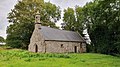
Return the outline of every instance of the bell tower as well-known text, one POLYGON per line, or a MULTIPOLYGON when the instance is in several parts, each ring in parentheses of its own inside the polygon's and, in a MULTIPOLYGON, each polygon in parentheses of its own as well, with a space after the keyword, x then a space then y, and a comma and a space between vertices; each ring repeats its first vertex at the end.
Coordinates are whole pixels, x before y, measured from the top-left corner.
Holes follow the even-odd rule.
POLYGON ((40 14, 38 10, 37 13, 35 15, 35 29, 41 29, 41 25, 40 18, 40 14))

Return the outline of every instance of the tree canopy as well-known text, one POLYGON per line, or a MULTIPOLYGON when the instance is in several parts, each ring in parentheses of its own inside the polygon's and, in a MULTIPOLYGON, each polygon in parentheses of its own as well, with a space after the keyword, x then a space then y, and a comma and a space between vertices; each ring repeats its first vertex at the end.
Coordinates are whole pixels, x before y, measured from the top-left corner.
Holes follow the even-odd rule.
POLYGON ((94 50, 95 52, 109 54, 117 54, 119 53, 120 55, 120 25, 119 27, 120 23, 120 1, 118 0, 94 0, 96 1, 87 4, 84 8, 85 11, 87 11, 86 15, 87 14, 86 18, 87 17, 89 17, 88 21, 86 22, 91 23, 92 23, 90 28, 89 29, 90 38, 91 38, 93 44, 94 50))
POLYGON ((82 7, 77 6, 76 5, 75 10, 73 8, 69 8, 68 6, 68 8, 64 10, 64 15, 63 20, 65 24, 64 26, 63 24, 63 29, 67 30, 76 31, 80 33, 82 33, 83 29, 83 25, 82 21, 83 17, 82 16, 83 12, 82 11, 82 7))
POLYGON ((61 13, 60 8, 55 5, 50 3, 51 2, 44 2, 44 0, 21 0, 23 1, 19 1, 14 7, 8 15, 8 19, 10 24, 10 26, 8 26, 7 31, 7 35, 8 33, 6 41, 7 45, 8 45, 12 47, 19 48, 23 48, 27 49, 28 43, 29 45, 30 38, 32 34, 34 27, 34 23, 35 19, 34 18, 35 14, 37 11, 38 10, 40 11, 41 21, 43 26, 48 26, 52 27, 57 28, 59 27, 56 27, 55 22, 57 22, 60 18, 61 15, 59 14, 61 13))
MULTIPOLYGON (((91 47, 92 45, 92 49, 91 49, 93 52, 109 54, 120 54, 120 0, 95 0, 92 2, 86 3, 86 5, 82 7, 79 7, 77 6, 74 12, 73 9, 67 8, 69 9, 65 10, 64 17, 64 19, 63 19, 67 27, 64 28, 71 28, 72 26, 78 30, 82 28, 83 30, 84 28, 85 27, 88 29, 88 32, 90 36, 92 42, 91 47), (86 25, 84 26, 82 25, 86 25), (70 24, 72 25, 69 25, 70 24)), ((90 45, 89 46, 90 48, 90 45)))
POLYGON ((5 42, 5 40, 1 35, 0 38, 0 42, 5 42))

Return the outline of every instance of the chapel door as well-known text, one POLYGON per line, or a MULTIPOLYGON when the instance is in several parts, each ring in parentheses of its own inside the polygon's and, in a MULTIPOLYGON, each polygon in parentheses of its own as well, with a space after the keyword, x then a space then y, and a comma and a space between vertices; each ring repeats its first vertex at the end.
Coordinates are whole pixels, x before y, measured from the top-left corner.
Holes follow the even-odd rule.
POLYGON ((39 46, 35 45, 35 50, 36 54, 38 51, 38 47, 39 46))
POLYGON ((77 53, 77 46, 74 47, 74 52, 77 53))

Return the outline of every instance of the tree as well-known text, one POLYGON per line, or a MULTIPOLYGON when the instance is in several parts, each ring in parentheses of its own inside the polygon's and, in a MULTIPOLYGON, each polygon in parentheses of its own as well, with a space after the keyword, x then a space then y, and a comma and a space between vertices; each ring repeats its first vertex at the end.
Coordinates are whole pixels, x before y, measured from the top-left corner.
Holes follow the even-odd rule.
POLYGON ((72 8, 68 8, 64 10, 64 15, 63 20, 65 24, 64 29, 67 30, 78 31, 76 32, 82 33, 83 29, 83 22, 81 20, 83 19, 82 14, 83 14, 82 9, 81 7, 77 6, 76 5, 75 10, 72 8))
POLYGON ((63 20, 65 23, 64 29, 67 30, 75 30, 73 29, 76 21, 74 13, 74 10, 71 8, 67 8, 67 10, 64 10, 64 15, 63 20))
POLYGON ((11 9, 11 11, 8 15, 8 19, 10 24, 11 23, 9 27, 8 25, 7 31, 7 35, 8 33, 6 41, 7 45, 8 45, 15 48, 22 48, 27 49, 27 47, 30 41, 30 38, 34 29, 34 16, 37 11, 38 10, 39 10, 41 15, 41 19, 42 25, 47 26, 53 27, 55 28, 59 28, 55 26, 55 22, 59 20, 60 19, 60 15, 61 11, 59 10, 60 8, 49 2, 47 2, 47 3, 42 0, 21 0, 23 1, 19 1, 18 4, 17 3, 12 11, 11 9))
POLYGON ((4 39, 1 35, 0 37, 0 42, 2 43, 6 41, 4 39))
POLYGON ((120 1, 118 0, 108 0, 110 1, 104 0, 96 0, 93 2, 91 2, 85 5, 84 8, 84 16, 89 24, 92 23, 92 24, 88 26, 89 30, 90 37, 92 41, 94 49, 95 52, 109 54, 120 54, 120 26, 119 28, 120 22, 120 15, 119 17, 120 11, 120 3, 119 5, 120 1))
POLYGON ((82 7, 76 6, 75 9, 76 18, 75 29, 81 34, 82 34, 84 29, 85 29, 85 25, 84 27, 85 24, 83 20, 84 20, 84 16, 83 13, 84 15, 83 8, 82 7))

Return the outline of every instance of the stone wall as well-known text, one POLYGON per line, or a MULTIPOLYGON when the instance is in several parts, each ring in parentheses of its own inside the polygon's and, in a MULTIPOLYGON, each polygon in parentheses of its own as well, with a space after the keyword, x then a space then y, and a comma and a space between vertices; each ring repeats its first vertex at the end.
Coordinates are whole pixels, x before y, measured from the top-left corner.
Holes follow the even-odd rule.
POLYGON ((86 52, 86 43, 82 43, 82 52, 86 52))
POLYGON ((46 53, 45 52, 45 45, 40 42, 34 42, 30 45, 29 46, 29 51, 34 52, 46 53), (38 48, 36 48, 37 45, 38 48), (37 50, 37 51, 36 52, 36 50, 37 50))
POLYGON ((85 43, 73 42, 67 42, 53 41, 45 41, 46 45, 45 48, 46 46, 46 52, 51 53, 64 53, 71 52, 75 52, 75 45, 76 47, 76 52, 79 53, 86 52, 86 44, 85 43))
POLYGON ((38 29, 35 29, 31 37, 29 47, 28 45, 28 50, 32 52, 35 52, 36 48, 36 44, 38 47, 38 51, 36 52, 45 52, 44 47, 45 49, 44 42, 44 38, 40 32, 40 29, 36 28, 38 29))
POLYGON ((74 53, 75 53, 75 45, 77 48, 76 49, 76 53, 81 53, 86 52, 86 44, 85 43, 71 42, 67 42, 53 41, 47 41, 43 42, 39 41, 40 42, 34 42, 30 44, 32 45, 29 45, 29 51, 34 52, 36 52, 36 44, 38 47, 37 51, 38 50, 37 52, 43 53, 47 52, 45 53, 71 53, 69 52, 74 53))

